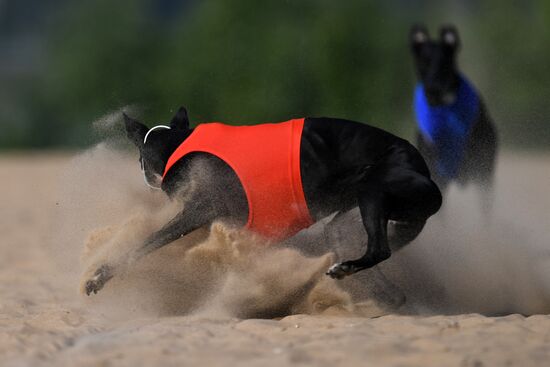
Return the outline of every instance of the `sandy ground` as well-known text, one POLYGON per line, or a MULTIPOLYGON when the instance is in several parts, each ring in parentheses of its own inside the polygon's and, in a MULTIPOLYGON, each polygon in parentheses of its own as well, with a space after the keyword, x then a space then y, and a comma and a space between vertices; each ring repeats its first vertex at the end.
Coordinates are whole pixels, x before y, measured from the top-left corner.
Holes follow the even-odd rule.
MULTIPOLYGON (((119 366, 149 365, 258 366, 304 365, 389 366, 548 366, 550 362, 550 315, 550 268, 549 255, 550 161, 548 157, 508 154, 500 162, 495 223, 479 227, 480 219, 469 214, 475 206, 470 195, 447 206, 410 248, 394 256, 382 270, 407 295, 408 303, 398 310, 385 309, 384 316, 371 318, 350 301, 347 293, 317 273, 331 258, 302 260, 293 253, 283 252, 276 255, 293 261, 293 269, 274 267, 268 278, 273 285, 263 285, 265 276, 238 282, 228 291, 233 297, 235 292, 260 284, 272 293, 260 296, 262 302, 269 304, 274 293, 286 292, 290 283, 305 284, 309 281, 297 278, 305 272, 316 283, 305 291, 285 294, 285 299, 296 297, 278 319, 238 317, 240 307, 251 307, 250 302, 258 299, 242 297, 232 304, 233 312, 204 312, 204 304, 185 314, 171 311, 151 311, 133 294, 124 293, 133 283, 124 283, 92 298, 79 294, 78 285, 83 268, 78 259, 91 230, 110 225, 126 208, 108 209, 109 202, 115 207, 117 194, 102 182, 96 172, 81 171, 77 167, 89 167, 90 156, 75 160, 65 156, 47 155, 0 155, 0 366, 7 366, 119 366), (81 191, 73 185, 87 181, 95 189, 81 191), (126 302, 109 303, 117 297, 125 298, 126 302), (279 290, 276 279, 287 285, 279 290), (299 275, 288 278, 280 274, 295 273, 299 275), (77 200, 82 191, 91 195, 77 200), (489 317, 479 313, 504 316, 489 317), (316 300, 311 300, 314 289, 316 300)), ((127 173, 123 168, 106 173, 108 177, 124 182, 127 173)), ((145 299, 150 288, 137 287, 138 293, 145 299)), ((138 169, 133 161, 128 173, 138 169)), ((206 297, 206 304, 220 301, 206 297)), ((450 194, 460 198, 460 191, 450 194)))

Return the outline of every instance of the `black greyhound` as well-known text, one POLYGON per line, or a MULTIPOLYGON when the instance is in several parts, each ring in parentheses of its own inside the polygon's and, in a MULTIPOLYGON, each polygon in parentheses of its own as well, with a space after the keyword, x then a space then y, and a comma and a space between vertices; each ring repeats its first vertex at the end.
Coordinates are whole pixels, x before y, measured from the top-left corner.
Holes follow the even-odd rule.
MULTIPOLYGON (((368 235, 368 245, 365 255, 359 259, 333 265, 326 274, 334 278, 340 278, 373 266, 390 257, 391 253, 390 247, 395 250, 414 239, 421 231, 427 219, 440 209, 442 197, 439 189, 431 179, 427 165, 417 150, 406 141, 380 129, 356 122, 330 118, 304 118, 299 143, 299 168, 305 201, 313 223, 336 212, 338 217, 355 207, 359 206, 364 226, 368 235), (389 219, 396 225, 398 236, 388 244, 387 227, 389 219)), ((171 198, 182 198, 181 191, 191 186, 190 182, 201 178, 190 178, 191 164, 199 159, 203 161, 201 177, 207 176, 204 182, 195 185, 196 190, 186 190, 184 209, 160 230, 149 237, 128 259, 137 259, 201 227, 208 225, 217 219, 229 219, 240 226, 247 222, 249 204, 242 183, 234 170, 223 160, 212 154, 198 152, 186 155, 171 168, 170 178, 164 177, 160 186, 171 198)), ((141 165, 147 182, 157 185, 175 151, 186 142, 190 141, 189 137, 201 127, 190 129, 186 110, 182 106, 169 125, 151 129, 124 114, 125 124, 129 139, 139 148, 141 165)), ((104 264, 98 268, 93 277, 86 282, 86 294, 95 293, 117 272, 117 264, 104 264)), ((270 170, 270 161, 262 162, 262 169, 270 170)))
POLYGON ((439 40, 432 40, 424 26, 415 24, 410 31, 410 43, 419 82, 415 89, 414 106, 418 128, 417 139, 417 146, 430 168, 434 180, 443 192, 451 181, 464 185, 471 182, 477 183, 484 193, 483 197, 484 207, 488 209, 491 203, 491 192, 496 157, 497 141, 496 131, 479 94, 467 79, 458 71, 456 57, 460 44, 458 32, 453 26, 441 26, 439 40))

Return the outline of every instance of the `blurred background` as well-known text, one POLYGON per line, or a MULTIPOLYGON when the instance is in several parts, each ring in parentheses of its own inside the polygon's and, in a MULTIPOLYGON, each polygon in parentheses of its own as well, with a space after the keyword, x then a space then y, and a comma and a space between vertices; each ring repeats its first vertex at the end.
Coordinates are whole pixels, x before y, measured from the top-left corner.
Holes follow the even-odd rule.
POLYGON ((481 92, 496 123, 503 147, 534 150, 547 149, 550 135, 550 0, 503 1, 353 0, 263 0, 116 0, 73 1, 65 0, 0 0, 0 149, 9 150, 54 148, 67 149, 90 146, 100 138, 94 131, 93 122, 126 106, 133 108, 141 119, 150 124, 168 121, 179 105, 187 106, 192 121, 221 121, 240 124, 279 121, 301 116, 333 116, 368 122, 410 139, 413 133, 412 94, 415 78, 408 42, 408 29, 413 22, 424 22, 435 36, 441 23, 454 23, 459 29, 463 46, 459 56, 459 64, 481 92))

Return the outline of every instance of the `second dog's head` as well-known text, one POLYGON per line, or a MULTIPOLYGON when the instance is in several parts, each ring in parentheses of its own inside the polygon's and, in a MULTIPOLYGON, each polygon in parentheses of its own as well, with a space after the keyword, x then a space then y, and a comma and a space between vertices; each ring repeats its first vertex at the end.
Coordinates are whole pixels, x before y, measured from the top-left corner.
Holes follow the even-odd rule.
POLYGON ((410 41, 411 49, 415 63, 417 75, 419 80, 423 85, 426 97, 430 105, 447 105, 451 104, 455 101, 458 88, 460 83, 460 79, 456 64, 456 55, 460 46, 460 42, 457 30, 454 26, 444 26, 440 28, 439 40, 432 40, 426 28, 422 25, 414 25, 410 31, 410 41))
POLYGON ((181 107, 168 125, 158 125, 150 129, 145 125, 130 117, 124 113, 124 122, 128 138, 138 147, 140 154, 139 159, 146 183, 153 188, 160 188, 166 163, 170 156, 179 145, 189 136, 192 131, 189 127, 189 121, 186 109, 181 107))

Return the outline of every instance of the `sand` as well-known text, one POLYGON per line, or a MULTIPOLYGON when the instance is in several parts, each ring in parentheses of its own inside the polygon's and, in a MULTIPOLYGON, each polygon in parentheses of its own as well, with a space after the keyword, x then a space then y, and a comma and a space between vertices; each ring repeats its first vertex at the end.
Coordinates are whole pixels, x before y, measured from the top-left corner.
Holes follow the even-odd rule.
MULTIPOLYGON (((271 366, 291 365, 402 366, 547 366, 550 362, 550 236, 550 160, 547 156, 506 154, 499 162, 495 216, 488 224, 476 215, 475 192, 453 189, 442 213, 432 220, 420 238, 379 268, 408 300, 396 309, 369 282, 377 276, 373 271, 362 276, 366 291, 357 297, 353 280, 340 283, 327 279, 322 273, 335 254, 306 258, 294 249, 263 250, 258 240, 219 224, 184 241, 194 241, 200 245, 190 252, 175 246, 134 267, 94 297, 83 296, 78 286, 89 267, 132 242, 152 229, 149 212, 159 207, 163 200, 141 188, 137 163, 101 149, 81 155, 27 154, 0 156, 0 366, 132 366, 136 365, 271 366), (96 162, 113 162, 99 167, 96 162)), ((165 214, 153 216, 158 222, 165 214)))

